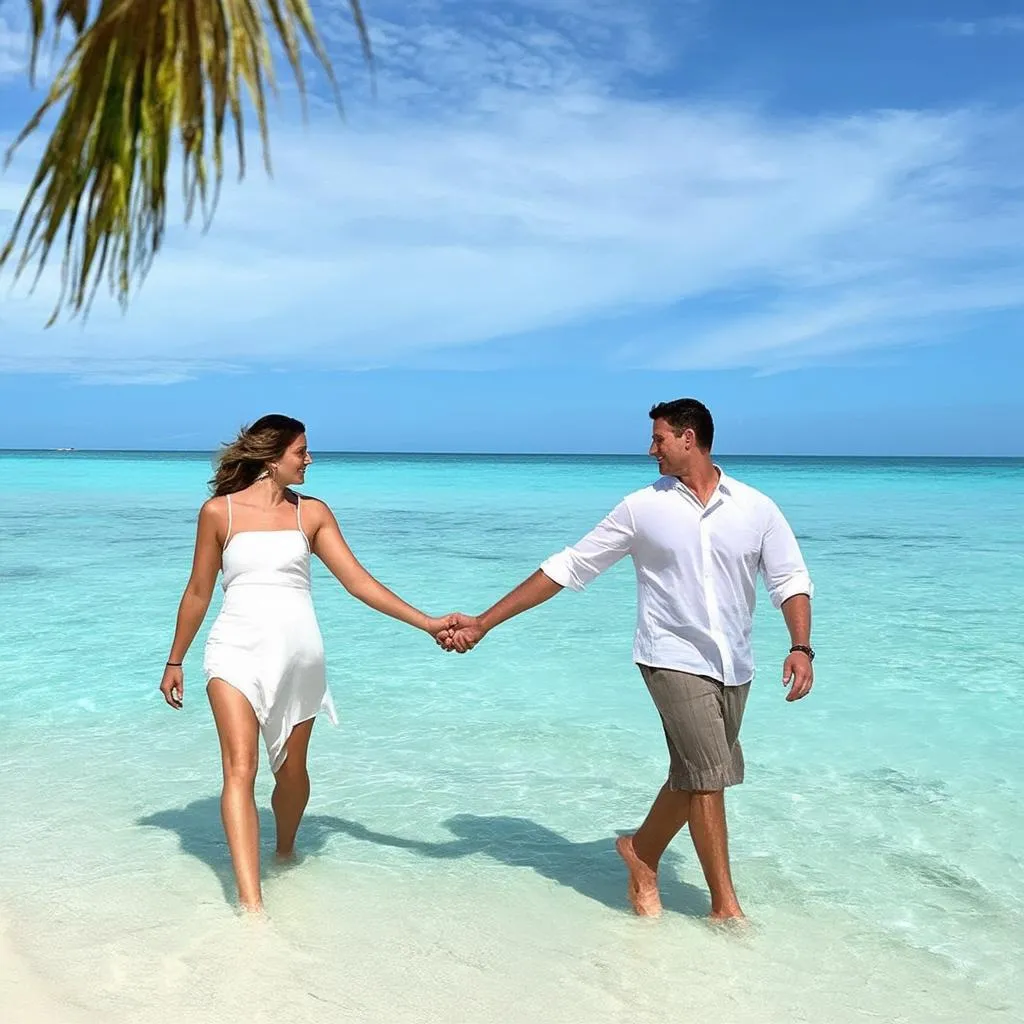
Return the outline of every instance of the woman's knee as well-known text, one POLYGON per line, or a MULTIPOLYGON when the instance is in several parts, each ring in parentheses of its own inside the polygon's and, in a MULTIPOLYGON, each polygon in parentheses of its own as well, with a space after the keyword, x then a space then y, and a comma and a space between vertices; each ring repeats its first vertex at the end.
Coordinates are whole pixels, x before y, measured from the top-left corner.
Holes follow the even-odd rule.
POLYGON ((278 784, 289 788, 300 787, 309 787, 309 778, 306 765, 298 759, 293 759, 289 757, 281 766, 275 774, 275 779, 278 784))
POLYGON ((256 751, 233 751, 224 753, 223 760, 223 772, 225 784, 253 787, 255 782, 258 766, 258 755, 256 751))

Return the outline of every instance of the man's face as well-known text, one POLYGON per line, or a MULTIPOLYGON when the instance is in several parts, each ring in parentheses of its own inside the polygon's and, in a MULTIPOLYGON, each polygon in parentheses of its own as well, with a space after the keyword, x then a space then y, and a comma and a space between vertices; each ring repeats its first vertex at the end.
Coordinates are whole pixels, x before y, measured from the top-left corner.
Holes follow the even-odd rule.
POLYGON ((691 454, 695 447, 695 436, 693 430, 688 429, 678 436, 664 419, 658 419, 652 422, 652 442, 648 453, 657 460, 662 475, 679 475, 685 471, 691 459, 691 454))

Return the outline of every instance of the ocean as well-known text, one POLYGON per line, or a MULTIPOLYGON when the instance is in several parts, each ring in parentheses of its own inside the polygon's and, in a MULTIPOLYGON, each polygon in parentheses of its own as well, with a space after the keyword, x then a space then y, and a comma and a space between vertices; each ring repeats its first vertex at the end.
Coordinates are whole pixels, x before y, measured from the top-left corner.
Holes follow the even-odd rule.
MULTIPOLYGON (((221 593, 186 661, 185 710, 168 710, 157 690, 211 468, 208 454, 0 452, 4 497, 0 511, 0 808, 0 914, 9 956, 45 990, 59 1022, 443 1022, 447 1024, 649 1022, 1006 1022, 1024 1019, 1024 713, 1020 694, 1024 679, 1024 461, 720 458, 727 472, 773 496, 795 528, 814 580, 815 691, 803 702, 786 704, 780 675, 788 636, 762 590, 755 623, 756 675, 743 727, 747 782, 727 792, 733 875, 751 925, 739 931, 707 924, 705 886, 687 834, 678 836, 662 868, 665 916, 652 922, 631 916, 614 836, 639 825, 667 770, 661 726, 630 656, 635 605, 633 569, 623 560, 581 595, 566 593, 496 630, 467 656, 443 655, 426 636, 355 603, 317 562, 313 588, 340 725, 317 722, 310 755, 313 795, 299 839, 304 858, 288 871, 265 865, 266 920, 239 917, 218 811, 220 757, 201 678, 202 647, 221 593)), ((355 554, 387 586, 428 612, 481 611, 657 472, 646 458, 320 455, 302 490, 330 503, 355 554)), ((267 856, 272 852, 271 778, 264 756, 257 788, 267 856)))

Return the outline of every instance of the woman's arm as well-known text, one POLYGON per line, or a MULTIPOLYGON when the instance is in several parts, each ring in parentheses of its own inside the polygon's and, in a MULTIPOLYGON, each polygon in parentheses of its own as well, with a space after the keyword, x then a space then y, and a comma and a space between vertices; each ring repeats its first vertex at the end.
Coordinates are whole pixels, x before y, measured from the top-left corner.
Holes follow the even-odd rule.
POLYGON ((215 501, 211 500, 204 504, 199 514, 192 570, 179 605, 174 636, 160 688, 168 704, 178 709, 182 706, 184 685, 183 672, 180 666, 206 615, 221 564, 221 546, 219 538, 222 515, 215 501))
POLYGON ((450 625, 451 617, 435 618, 429 616, 407 603, 374 578, 355 557, 344 538, 331 510, 320 500, 306 498, 302 501, 316 507, 316 525, 311 545, 312 550, 351 595, 375 610, 429 633, 434 636, 450 625))

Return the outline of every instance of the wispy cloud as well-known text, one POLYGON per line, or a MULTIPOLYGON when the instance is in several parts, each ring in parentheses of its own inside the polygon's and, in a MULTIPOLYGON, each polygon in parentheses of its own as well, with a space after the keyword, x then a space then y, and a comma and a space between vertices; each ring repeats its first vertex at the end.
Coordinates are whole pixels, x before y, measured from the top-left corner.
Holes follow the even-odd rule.
MULTIPOLYGON (((647 78, 670 68, 693 35, 705 5, 704 0, 675 0, 671 4, 641 1, 627 5, 615 0, 483 0, 455 5, 438 0, 382 0, 373 4, 371 34, 379 60, 383 95, 393 103, 442 103, 448 112, 458 103, 470 108, 485 107, 489 91, 509 89, 541 94, 584 86, 590 89, 609 89, 635 77, 647 78)), ((324 36, 346 70, 350 84, 358 84, 366 74, 354 42, 347 3, 327 3, 317 17, 324 36)))
POLYGON ((30 38, 24 26, 19 21, 0 15, 0 84, 13 77, 23 75, 27 72, 30 50, 30 38))
POLYGON ((1011 35, 1024 33, 1024 16, 1016 15, 1004 15, 971 20, 946 20, 936 24, 939 31, 947 35, 965 37, 1011 35))
POLYGON ((838 288, 822 294, 777 299, 754 312, 738 316, 714 328, 696 331, 684 344, 670 337, 648 338, 639 359, 651 368, 681 370, 715 369, 745 366, 765 372, 776 372, 848 355, 896 346, 941 342, 964 326, 965 320, 979 315, 1024 309, 1024 281, 1007 275, 1004 279, 949 282, 943 290, 921 288, 922 282, 910 279, 876 280, 870 287, 838 288))
MULTIPOLYGON (((318 113, 306 132, 280 124, 274 135, 275 180, 253 174, 242 186, 227 188, 211 235, 175 230, 127 318, 99 304, 88 325, 39 330, 52 299, 53 274, 32 298, 19 289, 0 313, 0 372, 46 371, 124 380, 172 381, 203 372, 305 366, 357 368, 460 363, 463 350, 500 343, 524 364, 538 358, 536 337, 564 326, 593 328, 592 358, 610 365, 782 369, 856 350, 940 338, 952 319, 1024 307, 1024 289, 1014 282, 1024 258, 1024 212, 1013 140, 1024 137, 1024 115, 970 109, 944 112, 869 111, 853 117, 784 118, 743 102, 709 104, 646 87, 674 61, 654 8, 577 0, 532 4, 476 3, 465 18, 433 3, 378 11, 379 103, 353 103, 346 126, 318 113), (640 331, 633 314, 665 313, 666 329, 640 331), (713 323, 700 313, 708 300, 718 300, 713 323)), ((361 70, 343 14, 334 8, 320 19, 357 96, 361 70)), ((0 184, 0 230, 15 208, 32 165, 29 153, 0 184)), ((670 46, 686 47, 684 32, 670 46)))

